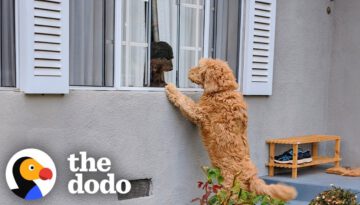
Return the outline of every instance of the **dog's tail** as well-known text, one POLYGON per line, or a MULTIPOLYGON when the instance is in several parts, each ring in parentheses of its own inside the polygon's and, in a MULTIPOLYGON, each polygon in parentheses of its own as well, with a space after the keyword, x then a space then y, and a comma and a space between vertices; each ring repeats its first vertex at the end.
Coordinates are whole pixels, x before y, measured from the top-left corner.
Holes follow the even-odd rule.
POLYGON ((353 168, 337 167, 332 167, 334 168, 330 168, 325 171, 330 174, 335 174, 345 176, 360 177, 360 167, 358 168, 353 168))
POLYGON ((250 191, 254 192, 258 194, 263 194, 271 196, 273 198, 279 199, 285 201, 289 201, 293 199, 297 196, 297 192, 295 188, 293 187, 281 184, 273 184, 267 185, 263 180, 258 178, 257 176, 253 176, 249 181, 249 185, 250 191))

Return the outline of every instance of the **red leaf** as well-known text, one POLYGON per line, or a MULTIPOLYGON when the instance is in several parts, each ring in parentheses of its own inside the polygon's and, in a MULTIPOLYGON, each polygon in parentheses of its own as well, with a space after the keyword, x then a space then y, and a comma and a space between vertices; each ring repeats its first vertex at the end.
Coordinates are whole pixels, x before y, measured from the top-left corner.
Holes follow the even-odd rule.
POLYGON ((197 201, 201 201, 201 199, 199 198, 194 198, 196 199, 192 199, 191 203, 192 201, 192 203, 197 201))
POLYGON ((200 187, 204 184, 203 183, 202 181, 198 181, 198 188, 202 188, 200 187))
POLYGON ((217 193, 219 189, 223 188, 222 187, 221 185, 214 185, 212 188, 214 193, 217 193))
POLYGON ((207 190, 208 186, 209 183, 207 182, 203 185, 202 189, 207 190))

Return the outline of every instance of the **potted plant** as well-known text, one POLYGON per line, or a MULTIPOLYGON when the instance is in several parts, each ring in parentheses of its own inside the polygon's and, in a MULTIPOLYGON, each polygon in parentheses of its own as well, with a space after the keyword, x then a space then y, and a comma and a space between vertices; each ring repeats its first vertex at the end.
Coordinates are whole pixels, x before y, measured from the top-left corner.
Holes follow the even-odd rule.
POLYGON ((226 189, 221 185, 224 179, 221 175, 221 170, 217 168, 202 167, 204 173, 206 177, 206 181, 198 181, 198 188, 204 191, 204 194, 201 196, 193 199, 192 202, 197 202, 201 205, 258 205, 256 204, 265 205, 283 205, 286 203, 280 200, 271 198, 270 196, 264 195, 258 195, 254 193, 249 192, 241 188, 242 187, 240 183, 235 180, 241 173, 239 173, 234 177, 231 189, 226 189))

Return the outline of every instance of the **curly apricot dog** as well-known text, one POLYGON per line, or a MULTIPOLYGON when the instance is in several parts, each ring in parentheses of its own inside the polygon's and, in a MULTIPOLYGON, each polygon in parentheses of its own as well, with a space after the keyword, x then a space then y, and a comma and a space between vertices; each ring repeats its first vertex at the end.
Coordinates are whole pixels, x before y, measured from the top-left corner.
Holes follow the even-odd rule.
POLYGON ((207 150, 213 166, 220 168, 224 177, 224 187, 229 188, 232 184, 233 178, 239 173, 237 180, 242 183, 244 189, 261 194, 266 194, 278 199, 288 201, 295 198, 297 194, 293 187, 278 184, 268 185, 262 180, 257 177, 257 170, 250 158, 247 134, 247 126, 248 120, 247 111, 247 107, 242 95, 237 91, 238 85, 232 72, 227 63, 221 60, 207 59, 201 59, 198 66, 191 68, 188 75, 190 80, 204 88, 204 92, 198 103, 184 95, 172 84, 166 85, 166 92, 169 99, 176 107, 178 107, 184 116, 194 123, 198 125, 201 131, 202 140, 207 150))

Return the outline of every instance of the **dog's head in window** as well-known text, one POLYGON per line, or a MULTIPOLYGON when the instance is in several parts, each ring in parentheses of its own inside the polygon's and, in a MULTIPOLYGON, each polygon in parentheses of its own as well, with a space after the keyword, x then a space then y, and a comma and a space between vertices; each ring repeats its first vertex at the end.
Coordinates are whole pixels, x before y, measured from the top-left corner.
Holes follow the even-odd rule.
POLYGON ((166 86, 166 83, 164 79, 164 72, 167 72, 173 70, 173 66, 172 62, 173 56, 173 52, 172 48, 168 43, 159 41, 161 42, 153 42, 151 45, 151 64, 150 62, 151 70, 151 79, 150 86, 153 87, 162 87, 166 86))

